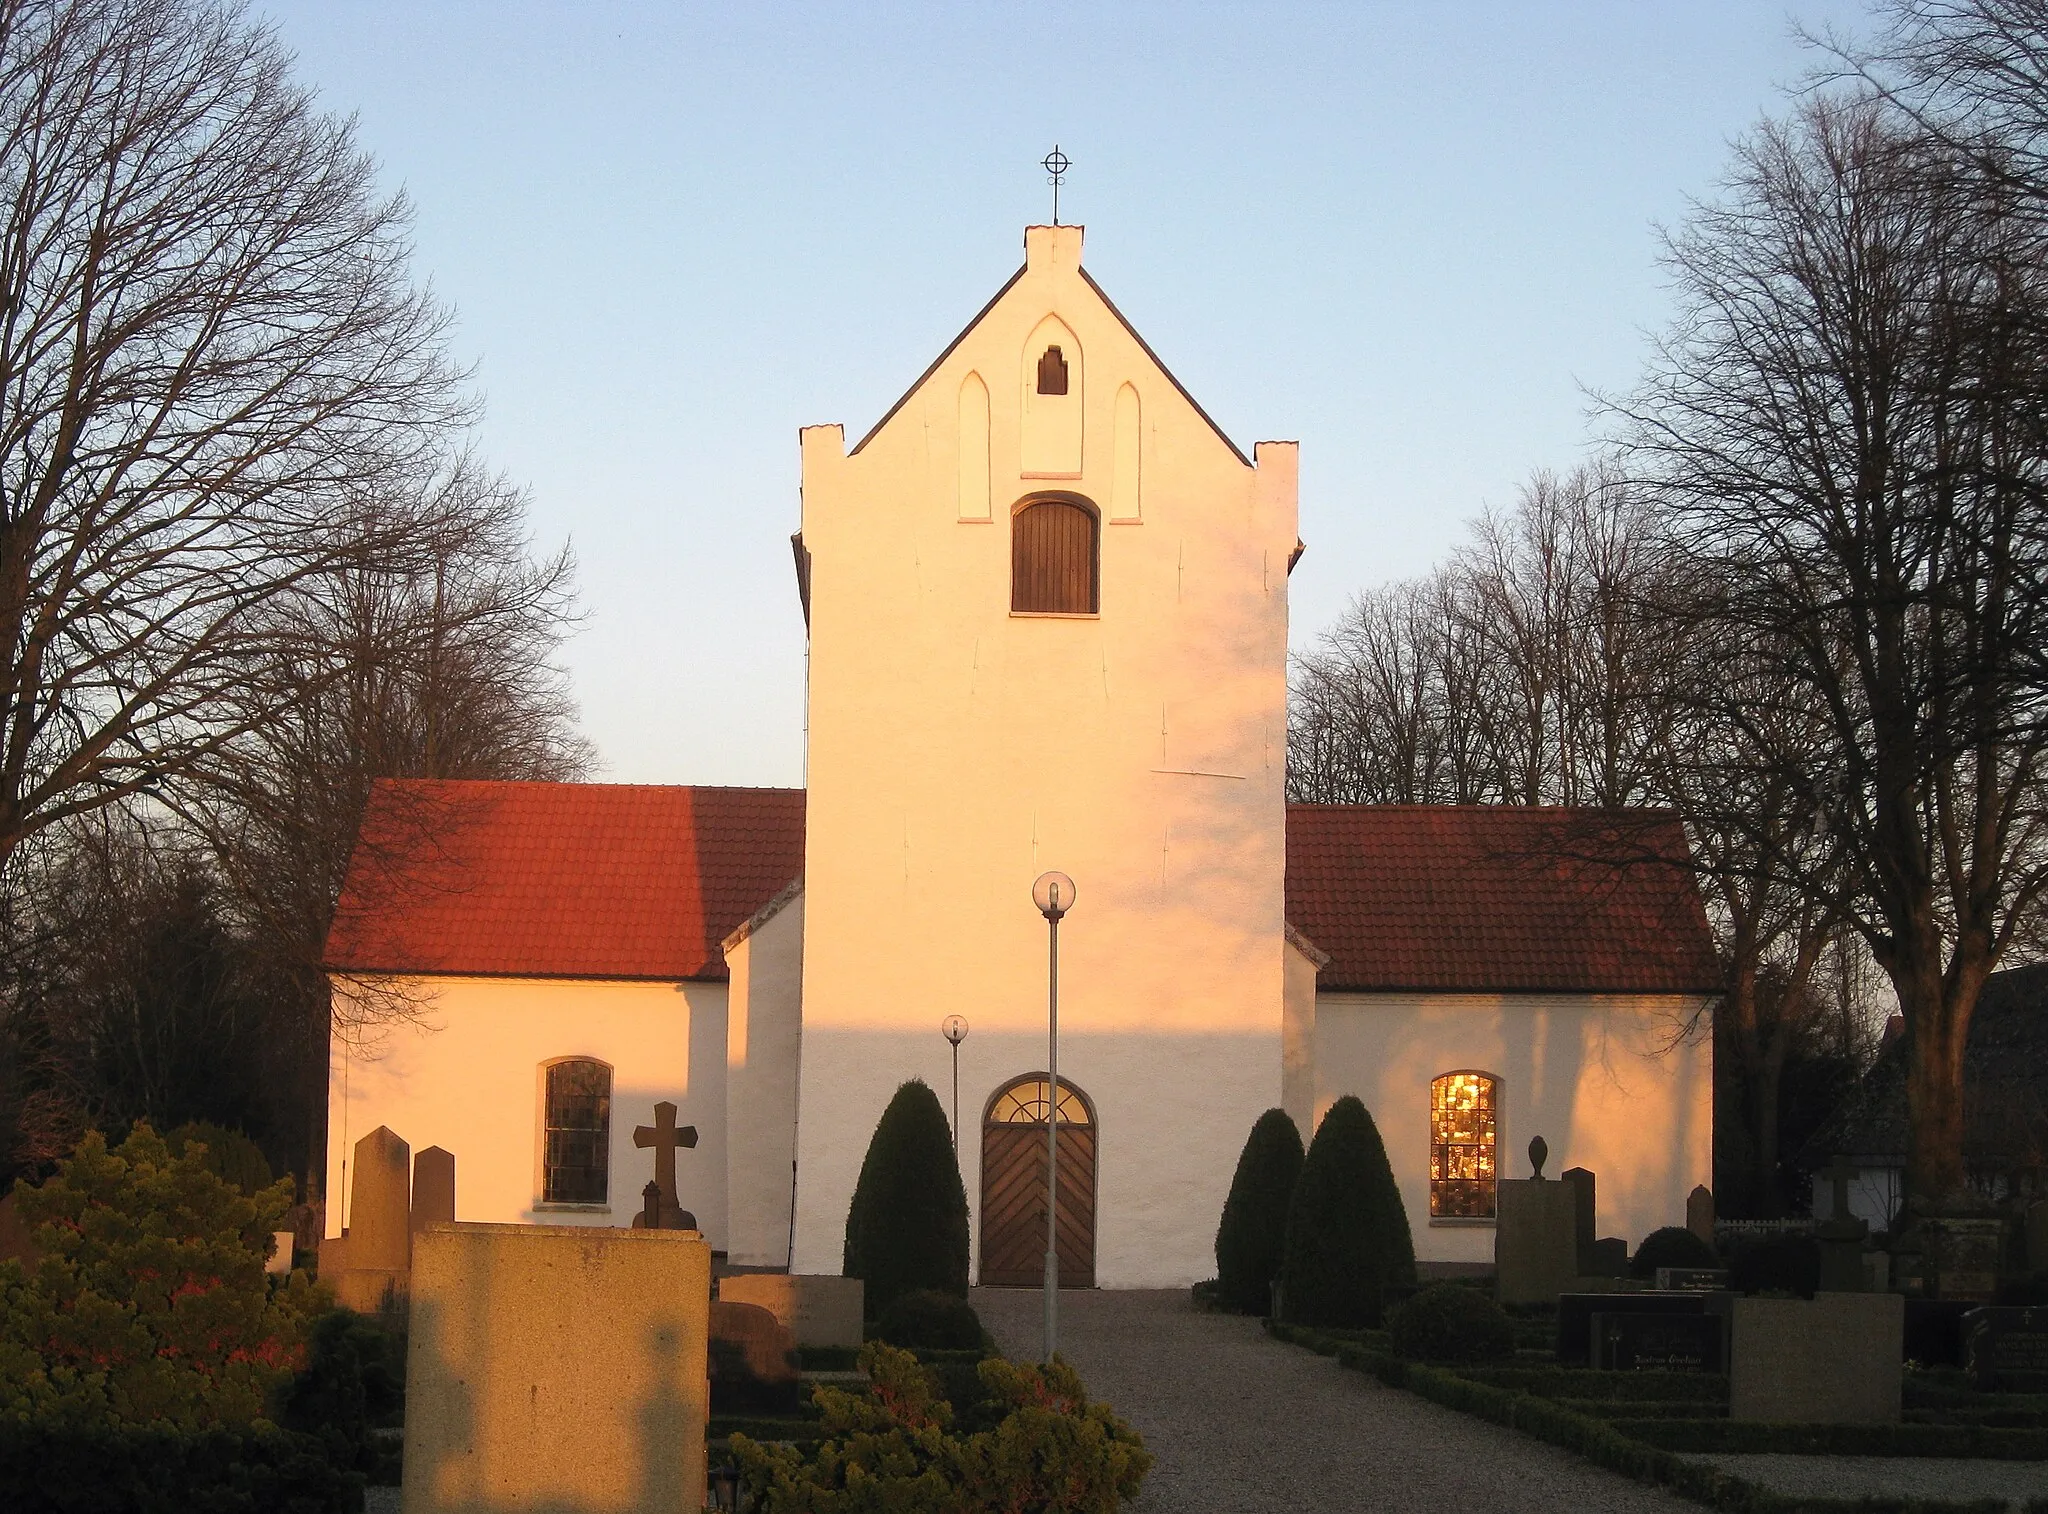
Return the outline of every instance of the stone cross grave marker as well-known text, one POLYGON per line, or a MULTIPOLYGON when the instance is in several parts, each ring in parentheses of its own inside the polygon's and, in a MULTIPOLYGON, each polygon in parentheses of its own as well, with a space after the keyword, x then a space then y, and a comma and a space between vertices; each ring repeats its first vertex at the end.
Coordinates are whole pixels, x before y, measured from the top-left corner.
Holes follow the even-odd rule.
POLYGON ((634 1221, 634 1228, 696 1229, 694 1218, 681 1208, 677 1193, 675 1170, 675 1153, 678 1148, 694 1148, 699 1140, 695 1126, 677 1127, 676 1122, 677 1107, 673 1102, 663 1101, 654 1105, 655 1125, 636 1127, 633 1139, 637 1148, 654 1148, 655 1162, 654 1194, 649 1196, 648 1209, 634 1221), (654 1211, 658 1200, 658 1224, 649 1224, 650 1211, 654 1211))

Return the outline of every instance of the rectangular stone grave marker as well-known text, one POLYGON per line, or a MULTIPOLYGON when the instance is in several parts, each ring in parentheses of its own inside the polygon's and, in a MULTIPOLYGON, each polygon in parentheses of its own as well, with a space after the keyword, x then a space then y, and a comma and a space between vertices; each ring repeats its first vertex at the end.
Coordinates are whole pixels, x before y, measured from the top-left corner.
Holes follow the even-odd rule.
POLYGON ((410 1198, 411 1154, 407 1143, 387 1127, 380 1126, 356 1142, 352 1158, 348 1226, 338 1268, 323 1246, 324 1272, 333 1280, 341 1304, 362 1313, 373 1313, 405 1295, 411 1243, 410 1198))
POLYGON ((1496 1184, 1497 1218, 1495 1236, 1496 1278, 1501 1304, 1547 1304, 1572 1287, 1578 1274, 1576 1187, 1572 1183, 1534 1178, 1521 1180, 1501 1180, 1496 1184))
POLYGON ((1975 1308, 1963 1316, 1965 1363, 1979 1389, 2038 1393, 2048 1391, 2048 1307, 1986 1307, 1975 1308))
POLYGON ((1661 1292, 1711 1292, 1726 1289, 1728 1285, 1728 1273, 1725 1269, 1660 1267, 1656 1269, 1655 1286, 1661 1292))
POLYGON ((1699 1316, 1706 1312, 1708 1295, 1700 1293, 1669 1292, 1665 1293, 1568 1293, 1557 1297, 1557 1331, 1555 1351, 1558 1362, 1589 1366, 1594 1355, 1592 1318, 1595 1313, 1612 1315, 1699 1316))
POLYGON ((414 1158, 411 1202, 410 1229, 416 1233, 432 1224, 456 1220, 456 1162, 453 1154, 437 1146, 431 1146, 419 1152, 414 1158))
POLYGON ((1612 1313, 1601 1311, 1590 1316, 1593 1368, 1627 1372, 1660 1371, 1715 1373, 1724 1369, 1723 1319, 1711 1313, 1684 1314, 1612 1313))
POLYGON ((272 1233, 272 1250, 266 1261, 265 1270, 268 1275, 288 1275, 293 1267, 296 1236, 293 1230, 280 1230, 272 1233))
POLYGON ((770 1273, 738 1273, 725 1275, 719 1282, 719 1300, 750 1304, 765 1308, 792 1332, 798 1346, 858 1348, 863 1344, 864 1283, 860 1279, 831 1276, 770 1273))
POLYGON ((1706 1186, 1698 1185, 1688 1194, 1686 1210, 1686 1228, 1699 1238, 1710 1245, 1714 1244, 1714 1233, 1716 1217, 1713 1194, 1706 1186))
POLYGON ((1923 1220, 1920 1229, 1923 1253, 1923 1273, 1934 1296, 1946 1300, 1962 1300, 1989 1303, 1995 1294, 1997 1275, 2001 1269, 2005 1222, 1996 1218, 1948 1218, 1923 1220))
POLYGON ((1896 1423, 1901 1414, 1904 1300, 1897 1294, 1819 1293, 1813 1300, 1734 1298, 1730 1356, 1730 1420, 1809 1423, 1896 1423))
POLYGON ((1592 1170, 1580 1166, 1563 1170, 1560 1180, 1574 1189, 1576 1268, 1577 1274, 1583 1276, 1607 1276, 1596 1257, 1597 1231, 1597 1177, 1592 1170))
POLYGON ((667 1514, 704 1507, 706 1491, 707 1356, 711 1258, 708 1243, 694 1232, 465 1223, 435 1225, 417 1236, 413 1259, 402 1494, 402 1514, 474 1514, 483 1510, 574 1510, 581 1514, 667 1514))

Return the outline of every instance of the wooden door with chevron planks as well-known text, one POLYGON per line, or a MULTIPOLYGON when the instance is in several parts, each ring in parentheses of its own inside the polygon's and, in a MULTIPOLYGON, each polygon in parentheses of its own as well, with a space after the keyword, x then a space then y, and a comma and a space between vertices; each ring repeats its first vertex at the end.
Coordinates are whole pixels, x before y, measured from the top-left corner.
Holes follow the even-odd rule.
MULTIPOLYGON (((1011 1083, 992 1100, 983 1125, 980 1282, 985 1286, 1043 1286, 1046 1215, 1046 1080, 1041 1074, 1011 1083)), ((1096 1131, 1091 1111, 1079 1091, 1062 1079, 1060 1092, 1058 1249, 1061 1287, 1094 1287, 1096 1131)))

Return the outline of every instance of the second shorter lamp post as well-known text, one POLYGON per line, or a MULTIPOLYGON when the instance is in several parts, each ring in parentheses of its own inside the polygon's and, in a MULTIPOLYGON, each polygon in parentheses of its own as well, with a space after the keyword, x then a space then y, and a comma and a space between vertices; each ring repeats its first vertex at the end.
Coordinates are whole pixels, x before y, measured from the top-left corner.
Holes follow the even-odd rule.
POLYGON ((958 1159, 959 1109, 959 1046, 968 1033, 969 1024, 963 1016, 951 1013, 942 1020, 942 1034, 952 1047, 952 1097, 953 1141, 956 1164, 958 1159))
POLYGON ((1073 905, 1077 893, 1072 879, 1063 873, 1055 871, 1042 874, 1033 884, 1032 899, 1049 924, 1049 1038, 1047 1103, 1048 1145, 1046 1251, 1044 1269, 1044 1360, 1050 1364, 1056 1352, 1058 1269, 1057 1246, 1058 1118, 1059 1090, 1057 1053, 1058 931, 1060 921, 1073 905))

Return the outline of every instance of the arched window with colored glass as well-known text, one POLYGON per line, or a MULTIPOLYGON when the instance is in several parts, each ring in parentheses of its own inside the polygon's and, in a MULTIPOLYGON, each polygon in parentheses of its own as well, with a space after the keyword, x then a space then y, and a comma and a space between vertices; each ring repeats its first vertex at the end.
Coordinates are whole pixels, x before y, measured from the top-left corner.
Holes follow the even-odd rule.
POLYGON ((1496 1213, 1498 1078, 1483 1072, 1464 1070, 1443 1074, 1431 1083, 1430 1213, 1432 1218, 1492 1219, 1496 1213))

